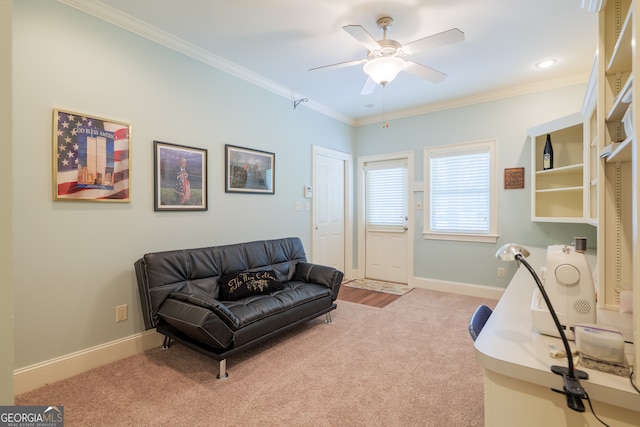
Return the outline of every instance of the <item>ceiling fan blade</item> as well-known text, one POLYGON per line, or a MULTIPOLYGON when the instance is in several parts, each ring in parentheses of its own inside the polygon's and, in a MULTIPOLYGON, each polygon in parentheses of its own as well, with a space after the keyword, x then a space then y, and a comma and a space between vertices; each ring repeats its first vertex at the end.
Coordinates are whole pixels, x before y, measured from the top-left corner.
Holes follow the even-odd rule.
POLYGON ((404 70, 414 75, 419 77, 430 81, 436 83, 443 81, 447 75, 439 71, 411 61, 406 61, 406 65, 404 70))
POLYGON ((362 64, 367 61, 364 59, 359 59, 329 65, 317 67, 309 69, 308 71, 323 71, 336 69, 346 67, 362 64))
POLYGON ((377 83, 370 77, 368 77, 363 86, 361 90, 361 95, 367 95, 373 93, 377 85, 377 83))
POLYGON ((449 30, 426 37, 403 45, 401 50, 407 55, 412 55, 421 51, 432 48, 463 41, 465 38, 463 32, 456 28, 454 28, 449 30))
POLYGON ((375 38, 369 33, 360 25, 347 25, 342 28, 369 50, 375 50, 380 49, 380 46, 375 38))

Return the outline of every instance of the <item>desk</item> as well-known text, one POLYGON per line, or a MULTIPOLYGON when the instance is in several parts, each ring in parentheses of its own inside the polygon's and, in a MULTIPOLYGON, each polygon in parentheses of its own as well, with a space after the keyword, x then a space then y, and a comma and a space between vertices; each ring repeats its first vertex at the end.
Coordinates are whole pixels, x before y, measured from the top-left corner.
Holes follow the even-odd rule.
MULTIPOLYGON (((594 426, 601 425, 594 417, 585 401, 586 413, 578 413, 567 408, 565 396, 551 391, 551 388, 562 389, 563 384, 562 377, 551 372, 550 365, 566 366, 566 359, 554 359, 549 356, 550 345, 560 349, 564 348, 560 339, 539 334, 533 327, 530 309, 532 294, 536 285, 528 270, 520 266, 475 343, 476 358, 485 371, 484 389, 485 397, 485 423, 486 427, 519 426, 594 426)), ((580 381, 590 397, 596 414, 611 426, 640 426, 640 395, 631 387, 629 378, 584 368, 577 366, 589 374, 589 379, 580 381)), ((545 262, 546 249, 535 249, 527 260, 537 272, 545 262)))

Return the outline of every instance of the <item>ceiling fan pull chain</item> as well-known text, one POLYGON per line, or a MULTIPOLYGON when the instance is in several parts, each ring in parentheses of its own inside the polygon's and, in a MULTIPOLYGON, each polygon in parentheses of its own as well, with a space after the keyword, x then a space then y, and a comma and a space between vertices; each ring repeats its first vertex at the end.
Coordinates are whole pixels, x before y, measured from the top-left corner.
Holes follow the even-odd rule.
POLYGON ((382 127, 384 128, 388 128, 389 127, 389 123, 387 119, 386 118, 386 111, 388 99, 388 95, 386 86, 386 82, 382 84, 383 90, 383 123, 382 127))

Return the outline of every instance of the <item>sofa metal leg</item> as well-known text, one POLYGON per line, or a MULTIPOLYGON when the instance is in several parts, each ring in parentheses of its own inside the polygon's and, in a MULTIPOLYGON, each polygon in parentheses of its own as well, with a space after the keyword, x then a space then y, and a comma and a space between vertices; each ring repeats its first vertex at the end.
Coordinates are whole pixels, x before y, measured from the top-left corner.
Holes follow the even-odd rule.
POLYGON ((330 312, 327 312, 326 315, 326 323, 332 323, 332 320, 330 312))
POLYGON ((219 361, 219 372, 216 377, 219 380, 224 380, 228 378, 228 374, 226 372, 226 359, 224 359, 219 361))
POLYGON ((162 347, 163 350, 165 350, 169 348, 171 344, 171 338, 165 335, 162 347))

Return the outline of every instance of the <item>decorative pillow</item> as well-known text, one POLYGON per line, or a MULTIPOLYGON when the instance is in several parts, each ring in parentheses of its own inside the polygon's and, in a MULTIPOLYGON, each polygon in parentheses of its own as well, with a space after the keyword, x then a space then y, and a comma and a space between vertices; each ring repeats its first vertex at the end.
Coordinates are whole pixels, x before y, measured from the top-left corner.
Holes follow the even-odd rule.
POLYGON ((236 300, 250 295, 267 294, 274 291, 283 289, 284 287, 277 279, 272 271, 268 270, 267 271, 245 272, 234 273, 223 275, 220 279, 220 285, 221 299, 226 300, 236 300))

